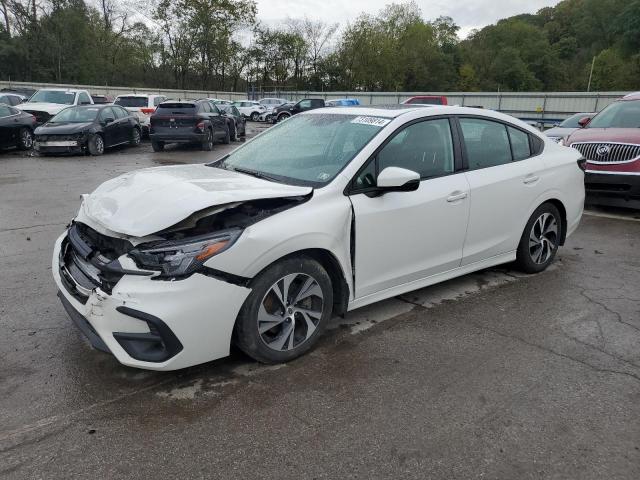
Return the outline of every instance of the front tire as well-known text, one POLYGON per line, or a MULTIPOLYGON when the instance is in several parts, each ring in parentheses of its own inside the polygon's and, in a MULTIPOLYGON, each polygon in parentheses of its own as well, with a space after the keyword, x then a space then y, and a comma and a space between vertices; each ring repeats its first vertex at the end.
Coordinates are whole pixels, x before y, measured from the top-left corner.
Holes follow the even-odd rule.
POLYGON ((165 143, 161 141, 152 141, 151 144, 152 148, 154 152, 159 152, 163 151, 165 147, 165 143))
POLYGON ((287 113, 281 113, 277 118, 276 124, 277 123, 281 122, 291 117, 291 115, 287 113))
POLYGON ((104 140, 101 135, 97 134, 92 134, 88 141, 88 147, 89 153, 93 156, 99 156, 103 154, 105 149, 104 140))
POLYGON ((253 122, 258 122, 259 117, 259 113, 257 112, 253 112, 250 117, 253 122))
POLYGON ((235 122, 231 122, 229 125, 229 133, 230 139, 231 141, 235 141, 237 137, 235 122))
POLYGON ((561 216, 557 208, 552 203, 545 203, 536 209, 528 221, 523 233, 517 250, 516 265, 519 269, 526 273, 538 273, 544 271, 553 261, 558 249, 562 233, 562 223, 561 216))
POLYGON ((256 278, 252 286, 252 291, 239 312, 234 331, 235 342, 240 349, 259 362, 272 364, 286 362, 298 357, 311 349, 317 342, 332 316, 333 293, 331 280, 325 269, 316 261, 306 257, 294 257, 277 262, 266 269, 256 278))
POLYGON ((34 141, 33 136, 33 132, 28 128, 22 128, 18 133, 18 145, 17 145, 20 150, 28 150, 32 148, 34 141))

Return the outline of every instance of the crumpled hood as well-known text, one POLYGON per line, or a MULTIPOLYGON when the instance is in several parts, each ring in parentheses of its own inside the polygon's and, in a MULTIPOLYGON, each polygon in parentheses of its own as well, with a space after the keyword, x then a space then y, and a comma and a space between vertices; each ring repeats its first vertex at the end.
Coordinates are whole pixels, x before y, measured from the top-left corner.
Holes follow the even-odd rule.
POLYGON ((64 109, 72 105, 41 102, 37 102, 31 103, 27 102, 16 106, 19 110, 35 111, 39 111, 46 112, 53 115, 58 113, 64 109))
POLYGON ((102 184, 92 193, 85 198, 81 208, 86 216, 111 231, 134 237, 144 237, 168 228, 187 218, 194 213, 207 208, 237 202, 261 199, 304 196, 310 194, 313 188, 286 185, 256 178, 251 176, 235 172, 207 166, 203 164, 194 165, 157 167, 130 172, 102 184))

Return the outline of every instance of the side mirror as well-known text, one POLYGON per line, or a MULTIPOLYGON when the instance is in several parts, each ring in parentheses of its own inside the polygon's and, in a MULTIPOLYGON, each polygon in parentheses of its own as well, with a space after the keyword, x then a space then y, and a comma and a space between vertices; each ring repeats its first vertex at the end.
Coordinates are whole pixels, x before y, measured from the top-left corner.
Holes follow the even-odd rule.
POLYGON ((416 172, 407 169, 396 167, 387 167, 380 172, 377 179, 377 188, 383 192, 406 192, 418 190, 420 183, 420 174, 416 172))
POLYGON ((580 119, 578 123, 579 124, 581 128, 585 128, 590 122, 591 121, 591 117, 584 117, 580 119))
POLYGON ((108 117, 103 120, 103 124, 107 125, 114 122, 115 120, 114 118, 108 117))

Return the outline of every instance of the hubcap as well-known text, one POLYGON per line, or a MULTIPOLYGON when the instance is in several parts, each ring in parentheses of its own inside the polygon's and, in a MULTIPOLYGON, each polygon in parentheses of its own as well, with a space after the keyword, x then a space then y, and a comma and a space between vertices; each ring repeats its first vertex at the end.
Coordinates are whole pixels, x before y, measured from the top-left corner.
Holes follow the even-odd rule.
POLYGON ((99 136, 97 136, 95 141, 96 149, 99 153, 102 153, 104 148, 104 146, 102 138, 99 136))
POLYGON ((135 128, 133 133, 134 143, 138 144, 140 141, 140 134, 138 130, 136 129, 135 128))
POLYGON ((558 240, 558 224, 556 219, 551 213, 543 213, 534 223, 530 232, 529 245, 530 256, 533 262, 537 264, 543 264, 547 262, 555 250, 558 240))
POLYGON ((314 333, 321 319, 324 307, 322 289, 316 280, 307 274, 295 273, 283 277, 271 286, 263 298, 259 308, 257 319, 258 332, 266 346, 277 351, 286 351, 291 350, 305 343, 314 333))

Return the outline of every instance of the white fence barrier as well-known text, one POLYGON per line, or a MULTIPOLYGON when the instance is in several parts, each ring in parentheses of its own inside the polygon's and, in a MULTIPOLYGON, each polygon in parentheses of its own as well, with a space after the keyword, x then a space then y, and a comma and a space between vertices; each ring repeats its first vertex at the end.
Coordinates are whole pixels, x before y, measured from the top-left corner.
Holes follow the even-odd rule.
MULTIPOLYGON (((356 98, 364 105, 396 104, 416 95, 442 95, 447 97, 450 105, 472 106, 501 111, 529 121, 549 124, 563 119, 575 113, 584 112, 597 112, 629 92, 414 92, 320 92, 286 91, 284 92, 261 92, 261 97, 275 97, 296 100, 309 97, 326 99, 356 98)), ((37 88, 83 88, 94 94, 108 94, 114 96, 127 93, 138 93, 161 94, 171 98, 199 98, 206 97, 239 100, 248 98, 246 92, 226 92, 211 90, 187 90, 101 86, 0 81, 0 88, 22 87, 37 88)))

